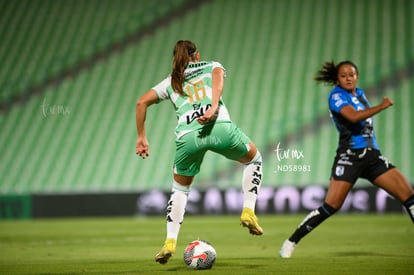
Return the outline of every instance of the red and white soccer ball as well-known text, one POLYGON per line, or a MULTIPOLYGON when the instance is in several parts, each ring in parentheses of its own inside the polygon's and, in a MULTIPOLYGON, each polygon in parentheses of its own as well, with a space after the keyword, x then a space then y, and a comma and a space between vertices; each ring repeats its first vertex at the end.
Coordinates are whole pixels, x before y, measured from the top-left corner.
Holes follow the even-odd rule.
POLYGON ((188 268, 193 269, 199 270, 204 269, 211 269, 215 262, 216 258, 216 252, 213 246, 209 243, 205 241, 201 240, 196 240, 187 245, 184 252, 184 261, 188 268))

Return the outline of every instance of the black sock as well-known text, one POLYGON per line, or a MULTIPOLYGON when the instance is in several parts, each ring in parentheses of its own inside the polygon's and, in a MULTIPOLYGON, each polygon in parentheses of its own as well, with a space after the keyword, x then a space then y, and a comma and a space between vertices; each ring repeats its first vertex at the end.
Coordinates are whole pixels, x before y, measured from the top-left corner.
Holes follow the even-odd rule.
POLYGON ((411 220, 414 222, 414 195, 413 195, 407 199, 403 204, 407 210, 409 215, 410 215, 411 220))
POLYGON ((306 235, 321 223, 336 212, 338 210, 334 208, 325 203, 322 206, 317 209, 314 210, 308 214, 289 239, 289 241, 296 243, 297 243, 306 235))

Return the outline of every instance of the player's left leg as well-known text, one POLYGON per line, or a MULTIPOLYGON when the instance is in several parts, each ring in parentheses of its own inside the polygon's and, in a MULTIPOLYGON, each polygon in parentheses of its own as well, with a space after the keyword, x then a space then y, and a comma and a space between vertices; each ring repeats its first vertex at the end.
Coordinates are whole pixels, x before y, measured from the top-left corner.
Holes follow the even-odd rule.
POLYGON ((174 178, 172 190, 169 201, 167 207, 167 215, 166 219, 167 225, 167 236, 164 245, 160 251, 155 257, 155 261, 163 264, 167 263, 170 257, 175 253, 177 241, 181 225, 183 221, 189 192, 190 192, 190 187, 193 181, 194 176, 185 176, 174 174, 174 178))
POLYGON ((166 219, 167 237, 164 245, 160 252, 156 255, 155 260, 162 264, 167 263, 170 257, 174 254, 179 233, 181 225, 183 221, 187 202, 190 191, 191 185, 193 183, 194 177, 199 171, 205 152, 205 150, 196 143, 195 143, 197 132, 192 132, 176 140, 176 150, 174 162, 174 172, 172 188, 166 211, 166 219))
POLYGON ((375 185, 383 189, 400 201, 404 206, 406 208, 411 219, 414 223, 414 192, 412 188, 402 173, 396 168, 393 168, 378 176, 373 182, 375 185))

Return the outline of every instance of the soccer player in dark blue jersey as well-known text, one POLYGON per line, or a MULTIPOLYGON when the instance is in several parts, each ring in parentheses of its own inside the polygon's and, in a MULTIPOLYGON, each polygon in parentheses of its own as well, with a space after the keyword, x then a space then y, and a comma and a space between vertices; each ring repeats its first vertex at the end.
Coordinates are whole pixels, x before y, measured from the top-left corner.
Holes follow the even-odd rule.
POLYGON ((414 191, 401 172, 380 153, 374 132, 373 121, 373 116, 393 105, 392 101, 385 96, 380 105, 374 106, 370 105, 363 90, 356 87, 358 79, 358 68, 353 62, 343 61, 336 65, 332 62, 326 62, 315 78, 317 82, 327 83, 335 86, 329 95, 329 107, 333 121, 339 133, 339 143, 331 172, 330 184, 323 205, 309 213, 290 237, 283 244, 279 253, 281 258, 290 258, 298 242, 321 223, 340 209, 347 195, 359 177, 367 179, 375 185, 383 189, 396 198, 404 205, 414 223, 414 191))

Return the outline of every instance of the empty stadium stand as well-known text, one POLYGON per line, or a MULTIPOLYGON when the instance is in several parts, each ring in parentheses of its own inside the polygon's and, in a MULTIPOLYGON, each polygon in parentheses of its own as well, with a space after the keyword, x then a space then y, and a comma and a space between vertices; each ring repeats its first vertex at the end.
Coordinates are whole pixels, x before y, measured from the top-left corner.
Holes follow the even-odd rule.
MULTIPOLYGON (((197 44, 203 58, 221 62, 227 70, 224 98, 233 120, 248 134, 260 149, 264 158, 264 184, 269 186, 318 184, 327 185, 331 163, 337 142, 337 134, 329 118, 327 99, 329 87, 318 85, 311 79, 324 61, 351 59, 360 66, 360 87, 366 89, 372 104, 378 104, 384 94, 391 97, 396 105, 375 117, 375 129, 383 153, 400 168, 410 181, 414 183, 414 146, 410 139, 414 134, 413 122, 414 88, 414 2, 407 0, 352 0, 343 2, 327 0, 304 1, 300 0, 260 0, 193 1, 129 0, 71 0, 63 1, 41 0, 1 1, 0 6, 0 170, 0 194, 124 192, 154 189, 170 190, 174 144, 175 113, 169 101, 149 108, 147 123, 151 156, 144 161, 135 156, 135 103, 138 97, 153 86, 170 72, 173 46, 178 39, 191 39, 197 44), (278 161, 276 148, 283 148, 288 157, 278 161), (306 167, 306 171, 287 171, 289 165, 306 167)), ((219 188, 240 187, 241 165, 208 153, 195 184, 202 189, 212 186, 219 188)))

